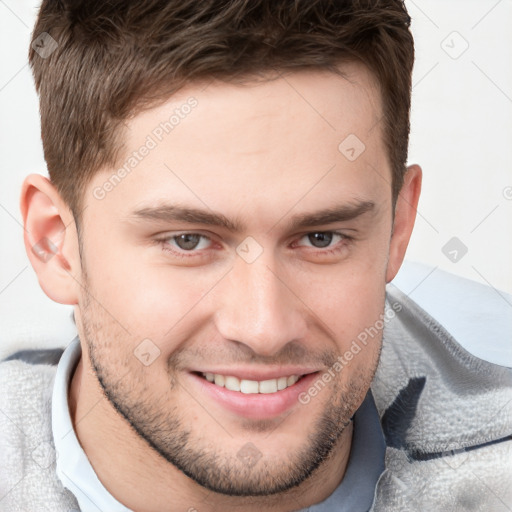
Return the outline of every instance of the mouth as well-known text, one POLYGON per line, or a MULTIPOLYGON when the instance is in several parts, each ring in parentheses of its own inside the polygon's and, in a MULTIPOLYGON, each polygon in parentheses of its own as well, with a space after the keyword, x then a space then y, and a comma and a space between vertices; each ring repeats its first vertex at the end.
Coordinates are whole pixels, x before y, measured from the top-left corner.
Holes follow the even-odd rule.
POLYGON ((318 376, 318 371, 300 372, 287 371, 285 375, 280 375, 276 372, 265 375, 252 374, 248 371, 238 376, 234 376, 227 373, 219 373, 196 371, 188 373, 189 382, 198 390, 198 396, 208 397, 208 401, 202 403, 217 407, 238 417, 244 417, 250 419, 271 419, 302 407, 298 397, 309 388, 318 376), (242 378, 243 374, 249 374, 244 376, 251 378, 242 378))
POLYGON ((203 378, 217 386, 222 387, 230 391, 239 392, 246 394, 272 394, 286 389, 297 383, 304 375, 293 375, 258 381, 256 380, 240 379, 234 376, 228 375, 216 374, 207 372, 200 374, 203 378))

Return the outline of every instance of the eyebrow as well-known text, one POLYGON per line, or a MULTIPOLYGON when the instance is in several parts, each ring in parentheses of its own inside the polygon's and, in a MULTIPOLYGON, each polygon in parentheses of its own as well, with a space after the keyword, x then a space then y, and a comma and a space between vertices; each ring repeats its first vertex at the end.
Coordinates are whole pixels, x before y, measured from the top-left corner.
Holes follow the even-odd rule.
POLYGON ((194 224, 200 224, 218 226, 225 228, 230 231, 239 232, 243 230, 243 225, 238 221, 232 221, 222 214, 214 212, 210 210, 204 210, 196 208, 173 205, 162 205, 162 206, 142 208, 133 212, 130 216, 136 220, 151 220, 170 223, 176 221, 194 224))
POLYGON ((352 220, 374 210, 375 208, 375 203, 371 201, 356 201, 348 204, 344 204, 311 213, 303 213, 292 216, 287 223, 287 229, 297 229, 317 226, 352 220))
MULTIPOLYGON (((145 207, 132 212, 128 217, 137 220, 150 220, 169 223, 178 221, 193 224, 200 224, 221 227, 235 233, 246 231, 245 225, 238 220, 231 220, 224 215, 214 211, 176 205, 162 205, 154 207, 145 207)), ((297 214, 290 217, 286 224, 286 230, 292 230, 352 220, 374 210, 376 204, 371 201, 356 200, 349 203, 335 206, 314 212, 297 214)))

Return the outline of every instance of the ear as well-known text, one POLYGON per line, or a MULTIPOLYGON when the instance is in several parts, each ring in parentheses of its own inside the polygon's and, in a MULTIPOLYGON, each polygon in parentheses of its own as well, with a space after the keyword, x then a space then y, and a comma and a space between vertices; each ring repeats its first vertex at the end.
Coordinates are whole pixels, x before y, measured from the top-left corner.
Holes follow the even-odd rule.
POLYGON ((396 275, 403 261, 414 225, 421 189, 422 171, 419 165, 412 165, 407 168, 403 185, 397 199, 394 218, 393 229, 390 245, 389 256, 385 282, 389 283, 396 275))
POLYGON ((23 182, 20 204, 24 225, 24 241, 27 254, 37 276, 41 287, 48 297, 56 302, 64 304, 77 304, 79 283, 81 279, 81 270, 76 227, 72 212, 62 200, 59 194, 51 182, 45 176, 33 174, 28 176, 23 182))

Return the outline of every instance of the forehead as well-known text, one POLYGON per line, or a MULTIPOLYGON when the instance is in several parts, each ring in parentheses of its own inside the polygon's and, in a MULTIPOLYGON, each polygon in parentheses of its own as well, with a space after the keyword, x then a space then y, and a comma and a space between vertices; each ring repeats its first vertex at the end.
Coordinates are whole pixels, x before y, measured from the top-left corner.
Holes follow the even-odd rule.
POLYGON ((273 79, 248 82, 241 84, 216 81, 186 86, 160 106, 137 115, 126 124, 124 148, 117 166, 100 172, 94 177, 87 194, 85 203, 99 210, 113 208, 120 214, 127 214, 130 210, 167 201, 204 206, 238 216, 242 210, 270 222, 298 203, 306 210, 333 201, 360 199, 379 202, 379 196, 390 197, 391 175, 382 139, 380 94, 370 74, 362 65, 350 64, 342 68, 343 76, 331 72, 311 70, 288 73, 273 79), (110 182, 102 200, 96 200, 92 191, 110 182))

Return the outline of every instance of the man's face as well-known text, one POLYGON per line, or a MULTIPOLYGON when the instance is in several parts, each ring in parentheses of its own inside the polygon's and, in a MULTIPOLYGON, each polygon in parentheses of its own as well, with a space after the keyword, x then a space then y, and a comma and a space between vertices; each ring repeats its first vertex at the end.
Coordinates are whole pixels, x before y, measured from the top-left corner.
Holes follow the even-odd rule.
POLYGON ((272 81, 237 85, 216 82, 184 88, 167 102, 128 121, 120 167, 126 163, 125 171, 111 178, 116 169, 99 171, 87 188, 81 228, 84 287, 76 313, 81 339, 109 400, 155 450, 204 487, 234 495, 260 495, 278 492, 299 484, 331 453, 349 420, 363 400, 374 375, 381 344, 379 332, 350 359, 339 362, 363 330, 375 325, 383 312, 387 264, 392 225, 391 173, 382 138, 380 96, 363 68, 353 65, 344 67, 349 80, 330 73, 296 72, 272 81), (318 383, 330 370, 331 378, 323 386, 318 383), (308 392, 317 383, 317 393, 308 392))

